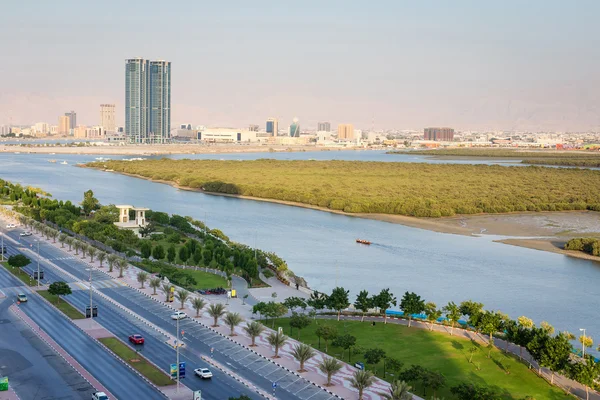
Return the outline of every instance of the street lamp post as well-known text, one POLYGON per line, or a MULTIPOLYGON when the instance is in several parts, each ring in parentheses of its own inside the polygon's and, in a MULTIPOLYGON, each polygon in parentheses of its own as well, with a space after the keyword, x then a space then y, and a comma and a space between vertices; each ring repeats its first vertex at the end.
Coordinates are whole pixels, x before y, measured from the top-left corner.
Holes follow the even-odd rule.
POLYGON ((179 343, 179 315, 176 321, 176 331, 177 329, 176 338, 177 336, 176 343, 176 349, 177 379, 177 388, 176 390, 178 394, 179 392, 180 378, 179 349, 180 344, 179 343))
POLYGON ((93 296, 92 277, 92 268, 87 268, 86 271, 87 269, 90 273, 89 282, 89 287, 90 307, 90 327, 94 326, 93 325, 93 299, 92 294, 93 296))
POLYGON ((4 234, 1 232, 0 231, 1 242, 2 240, 0 250, 2 262, 4 262, 4 234))
MULTIPOLYGON (((37 238, 35 241, 37 244, 37 285, 39 289, 40 287, 40 264, 39 245, 39 241, 37 238)), ((32 248, 32 245, 31 246, 32 248)))
POLYGON ((582 349, 582 357, 585 358, 585 344, 586 334, 586 330, 587 329, 583 328, 578 329, 583 332, 582 349))

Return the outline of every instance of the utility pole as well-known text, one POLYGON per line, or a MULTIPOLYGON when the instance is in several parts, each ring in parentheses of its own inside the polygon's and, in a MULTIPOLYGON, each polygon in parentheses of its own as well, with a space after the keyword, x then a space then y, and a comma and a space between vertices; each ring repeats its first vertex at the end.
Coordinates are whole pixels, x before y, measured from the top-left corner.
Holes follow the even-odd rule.
POLYGON ((37 244, 37 285, 39 289, 40 287, 40 264, 39 245, 39 240, 36 240, 37 244))
POLYGON ((177 386, 176 390, 178 394, 179 393, 180 379, 180 366, 179 349, 180 345, 179 340, 179 320, 180 320, 179 316, 177 316, 176 325, 177 334, 176 335, 177 339, 176 340, 176 354, 177 374, 177 386))
POLYGON ((90 283, 89 287, 90 303, 90 327, 94 326, 93 325, 93 308, 92 295, 93 291, 92 284, 92 268, 89 268, 90 274, 90 279, 89 277, 90 283))
POLYGON ((1 245, 0 250, 2 261, 2 262, 6 261, 3 259, 5 258, 4 253, 4 234, 1 232, 0 231, 1 241, 2 241, 0 247, 1 245))

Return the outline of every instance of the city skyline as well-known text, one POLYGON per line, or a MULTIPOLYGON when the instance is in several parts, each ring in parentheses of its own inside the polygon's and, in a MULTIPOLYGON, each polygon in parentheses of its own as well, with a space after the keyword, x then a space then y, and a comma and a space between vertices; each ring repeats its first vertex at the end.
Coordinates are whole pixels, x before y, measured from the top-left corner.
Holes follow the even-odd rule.
MULTIPOLYGON (((8 63, 0 68, 10 78, 0 83, 0 124, 25 124, 42 120, 51 121, 66 110, 75 109, 82 124, 97 125, 97 104, 116 104, 117 110, 124 110, 122 60, 141 54, 151 59, 165 58, 177 64, 178 78, 173 84, 172 121, 177 122, 191 121, 210 126, 249 126, 271 116, 287 122, 297 115, 307 127, 317 126, 318 121, 352 121, 356 127, 382 129, 452 126, 457 129, 581 131, 598 129, 600 122, 600 96, 594 88, 599 84, 600 55, 590 49, 597 48, 592 16, 600 13, 600 4, 585 0, 569 7, 558 1, 507 2, 483 5, 467 2, 457 5, 405 5, 383 1, 375 6, 352 2, 310 3, 287 7, 261 2, 250 8, 231 9, 214 3, 201 9, 206 21, 202 26, 174 25, 153 41, 143 40, 161 19, 199 12, 200 5, 184 2, 156 12, 154 6, 141 9, 131 4, 122 4, 122 15, 132 15, 143 24, 134 28, 123 17, 115 18, 101 5, 42 4, 35 8, 15 3, 6 7, 6 22, 0 29, 4 36, 16 39, 3 43, 6 57, 19 60, 28 52, 43 58, 45 63, 8 63), (48 17, 61 12, 74 21, 93 13, 94 19, 83 31, 70 24, 56 24, 48 17), (81 50, 77 57, 94 59, 99 52, 103 57, 84 68, 73 68, 76 62, 70 46, 54 46, 67 37, 81 50), (297 22, 292 28, 283 23, 293 16, 297 22), (301 59, 285 56, 288 51, 304 55, 301 59), (339 59, 352 59, 340 68, 339 59), (210 31, 218 40, 205 38, 210 31)), ((117 125, 124 125, 124 114, 117 112, 117 125)))

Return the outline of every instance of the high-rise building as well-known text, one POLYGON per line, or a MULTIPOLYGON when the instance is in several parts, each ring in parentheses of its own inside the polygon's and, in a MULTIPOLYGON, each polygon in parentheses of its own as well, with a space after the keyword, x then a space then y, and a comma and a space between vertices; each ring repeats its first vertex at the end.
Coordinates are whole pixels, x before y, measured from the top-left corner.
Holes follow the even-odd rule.
POLYGON ((76 125, 77 127, 76 120, 76 114, 74 111, 70 111, 70 112, 65 113, 65 116, 69 117, 69 121, 70 125, 69 124, 69 129, 75 129, 76 125))
POLYGON ((49 124, 43 122, 39 122, 34 125, 34 127, 35 133, 42 134, 46 134, 50 132, 49 124))
POLYGON ((100 104, 100 126, 106 131, 114 132, 116 128, 115 117, 115 104, 100 104))
POLYGON ((68 135, 70 132, 70 120, 69 116, 64 115, 66 116, 61 116, 59 117, 58 130, 58 134, 61 135, 68 135))
POLYGON ((171 123, 171 63, 166 61, 152 61, 139 58, 126 60, 126 83, 125 132, 129 141, 139 143, 164 143, 169 139, 171 123))
POLYGON ((299 137, 300 135, 300 126, 298 120, 299 119, 295 117, 293 120, 292 124, 289 127, 289 133, 290 137, 299 137))
POLYGON ((77 126, 73 131, 73 134, 74 138, 80 139, 84 139, 87 138, 87 127, 83 125, 79 125, 81 126, 77 126))
POLYGON ((439 141, 453 141, 454 137, 454 129, 445 127, 435 127, 431 128, 424 128, 424 140, 439 141))
POLYGON ((171 118, 171 112, 170 108, 171 100, 171 63, 167 61, 160 60, 156 61, 149 61, 149 69, 148 92, 149 97, 148 110, 149 118, 148 135, 150 142, 157 143, 164 143, 170 138, 171 118))
POLYGON ((317 131, 331 132, 331 127, 330 122, 318 122, 318 127, 317 131))
POLYGON ((354 129, 352 124, 339 124, 338 127, 338 139, 349 140, 353 140, 354 138, 354 129))
POLYGON ((272 136, 277 136, 278 134, 278 120, 275 118, 268 118, 266 122, 266 132, 272 136))

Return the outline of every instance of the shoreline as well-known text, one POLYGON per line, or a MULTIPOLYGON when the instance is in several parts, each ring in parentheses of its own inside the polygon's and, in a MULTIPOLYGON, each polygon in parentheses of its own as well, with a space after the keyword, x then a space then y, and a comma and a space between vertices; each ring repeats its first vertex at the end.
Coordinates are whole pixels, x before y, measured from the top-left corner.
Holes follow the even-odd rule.
MULTIPOLYGON (((111 172, 157 183, 169 185, 177 189, 210 195, 265 202, 314 210, 350 217, 368 219, 398 224, 414 228, 422 229, 440 233, 468 236, 493 235, 521 237, 525 236, 554 237, 558 239, 565 237, 564 232, 556 233, 545 231, 543 227, 520 226, 512 222, 498 221, 499 219, 530 218, 549 218, 570 215, 577 218, 591 219, 590 215, 598 219, 600 226, 600 214, 592 211, 529 212, 489 214, 461 215, 449 217, 430 219, 394 214, 368 213, 351 213, 303 203, 250 196, 211 192, 200 189, 181 186, 175 182, 148 178, 140 175, 122 172, 93 168, 103 172, 111 172)), ((570 236, 598 236, 600 233, 572 232, 570 236)), ((91 168, 84 165, 77 165, 83 168, 91 168)))
POLYGON ((531 239, 508 239, 496 240, 493 242, 542 251, 551 252, 562 255, 596 262, 600 263, 600 258, 580 251, 566 250, 556 245, 566 243, 567 239, 563 238, 531 239))

